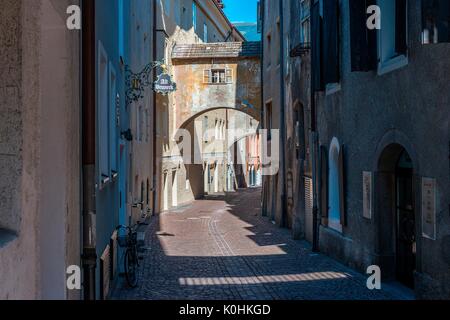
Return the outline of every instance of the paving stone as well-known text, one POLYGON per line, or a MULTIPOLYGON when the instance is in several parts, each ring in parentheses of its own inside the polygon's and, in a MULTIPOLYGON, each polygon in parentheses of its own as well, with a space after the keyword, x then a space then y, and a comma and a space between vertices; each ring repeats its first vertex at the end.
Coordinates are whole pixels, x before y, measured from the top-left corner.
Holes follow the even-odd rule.
POLYGON ((182 210, 166 213, 152 219, 147 232, 146 244, 151 250, 146 251, 141 267, 140 284, 137 289, 128 289, 122 278, 112 292, 111 299, 148 300, 238 300, 242 299, 259 300, 285 299, 290 300, 394 300, 404 298, 389 290, 371 291, 366 287, 366 277, 321 254, 311 254, 311 248, 307 242, 293 240, 289 230, 278 228, 265 218, 255 214, 260 208, 260 189, 250 189, 207 200, 197 201, 182 210))

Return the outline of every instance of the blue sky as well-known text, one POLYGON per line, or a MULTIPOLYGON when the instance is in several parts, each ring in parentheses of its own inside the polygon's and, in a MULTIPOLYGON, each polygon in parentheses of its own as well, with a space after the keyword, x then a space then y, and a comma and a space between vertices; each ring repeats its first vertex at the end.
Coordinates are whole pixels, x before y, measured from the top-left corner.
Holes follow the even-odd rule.
POLYGON ((257 0, 224 0, 225 6, 225 12, 229 18, 231 22, 256 22, 257 18, 257 0))

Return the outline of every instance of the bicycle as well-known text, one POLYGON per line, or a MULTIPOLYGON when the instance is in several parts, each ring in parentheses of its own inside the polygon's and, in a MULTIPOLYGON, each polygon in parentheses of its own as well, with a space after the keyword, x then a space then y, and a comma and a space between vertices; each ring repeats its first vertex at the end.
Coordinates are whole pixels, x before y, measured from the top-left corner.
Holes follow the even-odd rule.
POLYGON ((119 246, 126 248, 125 256, 124 261, 125 274, 128 285, 132 288, 136 288, 138 284, 138 269, 140 265, 139 262, 140 258, 138 255, 138 243, 136 227, 124 226, 122 225, 115 228, 119 231, 123 229, 127 231, 127 235, 119 237, 119 246))

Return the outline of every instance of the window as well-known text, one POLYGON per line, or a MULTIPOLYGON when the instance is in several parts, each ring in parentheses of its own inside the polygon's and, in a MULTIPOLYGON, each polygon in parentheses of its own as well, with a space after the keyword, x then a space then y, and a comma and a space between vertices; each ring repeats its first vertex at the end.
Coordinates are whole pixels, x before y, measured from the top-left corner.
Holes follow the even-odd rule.
POLYGON ((216 70, 211 70, 212 79, 212 83, 225 83, 225 70, 223 69, 218 69, 216 70))
POLYGON ((215 134, 214 139, 217 140, 219 139, 219 126, 218 119, 216 119, 215 122, 215 134))
POLYGON ((208 43, 208 27, 206 23, 204 23, 203 38, 204 43, 208 43))
MULTIPOLYGON (((377 41, 377 29, 371 30, 367 27, 367 10, 369 1, 351 0, 349 1, 350 7, 350 38, 351 60, 351 72, 366 72, 376 70, 378 64, 377 41)), ((375 3, 374 0, 370 0, 370 3, 375 3)))
POLYGON ((123 57, 125 56, 125 32, 124 11, 124 0, 119 0, 118 3, 118 11, 119 9, 118 16, 118 33, 119 51, 119 55, 123 57))
MULTIPOLYGON (((277 23, 277 28, 278 42, 281 46, 281 41, 283 41, 283 35, 281 33, 281 23, 279 19, 279 17, 277 23)), ((280 49, 279 51, 277 48, 276 53, 277 66, 279 66, 281 62, 281 60, 280 49)))
POLYGON ((150 125, 149 113, 147 109, 145 111, 145 142, 149 142, 150 125))
POLYGON ((329 227, 338 231, 342 233, 342 227, 340 223, 340 214, 339 210, 340 206, 339 200, 339 173, 338 169, 339 151, 340 151, 339 146, 337 139, 334 139, 330 148, 329 159, 329 223, 329 227))
POLYGON ((309 17, 302 21, 301 36, 301 43, 302 43, 306 44, 311 42, 310 33, 310 19, 309 17))
POLYGON ((197 32, 197 6, 195 2, 193 2, 192 9, 192 24, 195 32, 196 30, 197 32))
POLYGON ((229 84, 233 82, 233 74, 231 69, 211 69, 209 70, 204 70, 203 78, 203 82, 206 84, 229 84))
POLYGON ((450 42, 450 2, 447 0, 422 0, 422 40, 423 44, 440 43, 450 42))
POLYGON ((286 58, 285 59, 285 64, 286 76, 288 76, 290 72, 291 62, 287 57, 289 57, 290 53, 290 40, 289 35, 285 37, 285 45, 284 47, 285 53, 284 53, 286 58))
POLYGON ((266 57, 267 61, 267 68, 270 68, 271 66, 272 60, 271 62, 272 45, 272 41, 271 34, 269 33, 266 38, 267 46, 267 53, 265 57, 266 57))
POLYGON ((109 88, 110 83, 108 73, 108 58, 105 50, 101 42, 99 42, 98 57, 98 140, 99 176, 100 184, 103 185, 109 181, 110 173, 110 140, 109 129, 110 125, 109 88))
POLYGON ((164 5, 164 9, 165 13, 167 16, 171 16, 171 1, 174 1, 172 0, 165 0, 164 5))
MULTIPOLYGON (((323 24, 321 14, 320 2, 314 2, 311 8, 311 64, 313 69, 313 73, 311 74, 312 80, 312 89, 314 92, 319 91, 323 91, 324 87, 323 66, 323 24)), ((359 4, 361 1, 356 0, 359 4)), ((352 0, 352 4, 355 0, 352 0)))
POLYGON ((174 8, 175 12, 174 14, 176 24, 179 26, 181 25, 181 13, 180 0, 175 0, 174 8))
POLYGON ((257 33, 261 33, 262 31, 262 18, 263 14, 262 9, 263 4, 260 2, 262 1, 258 1, 257 4, 257 33))
POLYGON ((381 29, 378 33, 378 55, 380 63, 378 69, 379 74, 383 74, 404 66, 408 63, 406 56, 407 52, 407 0, 379 0, 378 3, 382 12, 381 29))
POLYGON ((144 109, 141 105, 138 109, 137 118, 137 141, 142 142, 144 138, 144 135, 146 130, 146 126, 144 109))
POLYGON ((117 164, 118 160, 117 159, 118 151, 117 153, 118 145, 117 139, 118 137, 118 125, 119 127, 118 118, 120 104, 119 97, 117 93, 116 80, 116 73, 111 63, 109 67, 110 73, 109 94, 110 98, 109 105, 109 112, 110 130, 109 134, 110 146, 110 169, 116 173, 118 171, 117 164))
POLYGON ((171 56, 170 50, 171 52, 170 47, 169 40, 167 39, 165 39, 164 48, 164 59, 165 63, 169 63, 170 59, 170 54, 171 56))
POLYGON ((147 207, 150 203, 150 182, 148 178, 147 181, 146 196, 146 201, 147 207))
POLYGON ((186 30, 190 29, 189 28, 189 16, 188 16, 186 7, 183 7, 181 11, 182 13, 182 27, 186 30))
POLYGON ((208 116, 205 116, 203 119, 203 131, 202 133, 204 138, 204 142, 207 143, 209 140, 208 123, 208 116))
POLYGON ((339 0, 330 0, 323 3, 323 27, 324 31, 323 44, 323 55, 324 79, 326 85, 339 83, 340 79, 340 32, 339 9, 339 0))
POLYGON ((266 126, 266 130, 268 130, 267 135, 269 142, 271 139, 272 121, 272 104, 271 102, 266 104, 266 111, 265 118, 266 126))
POLYGON ((329 189, 328 191, 329 213, 329 227, 339 232, 342 232, 342 227, 346 225, 345 212, 345 208, 344 204, 345 200, 344 193, 344 177, 343 154, 344 150, 342 145, 341 147, 337 138, 333 138, 330 148, 329 155, 329 166, 328 185, 329 189))

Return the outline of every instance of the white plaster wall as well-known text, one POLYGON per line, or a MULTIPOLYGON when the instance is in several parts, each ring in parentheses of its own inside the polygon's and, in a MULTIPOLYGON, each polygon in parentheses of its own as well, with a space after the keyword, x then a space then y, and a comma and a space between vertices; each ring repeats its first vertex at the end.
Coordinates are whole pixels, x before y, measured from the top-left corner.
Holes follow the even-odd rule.
POLYGON ((79 147, 78 58, 77 36, 61 29, 65 24, 64 17, 67 1, 35 0, 2 0, 2 10, 0 14, 0 33, 10 35, 0 39, 0 48, 9 48, 0 50, 1 82, 8 90, 0 89, 0 113, 2 117, 0 130, 7 133, 12 139, 2 140, 0 144, 0 165, 2 177, 13 177, 10 181, 15 182, 15 191, 2 188, 1 193, 6 194, 9 201, 0 203, 0 228, 6 228, 15 232, 16 236, 11 240, 0 239, 0 299, 79 298, 77 293, 65 294, 65 264, 79 264, 80 253, 79 248, 79 147), (15 161, 12 172, 11 164, 5 161, 7 151, 15 161), (11 219, 3 219, 5 211, 10 215, 11 219))

